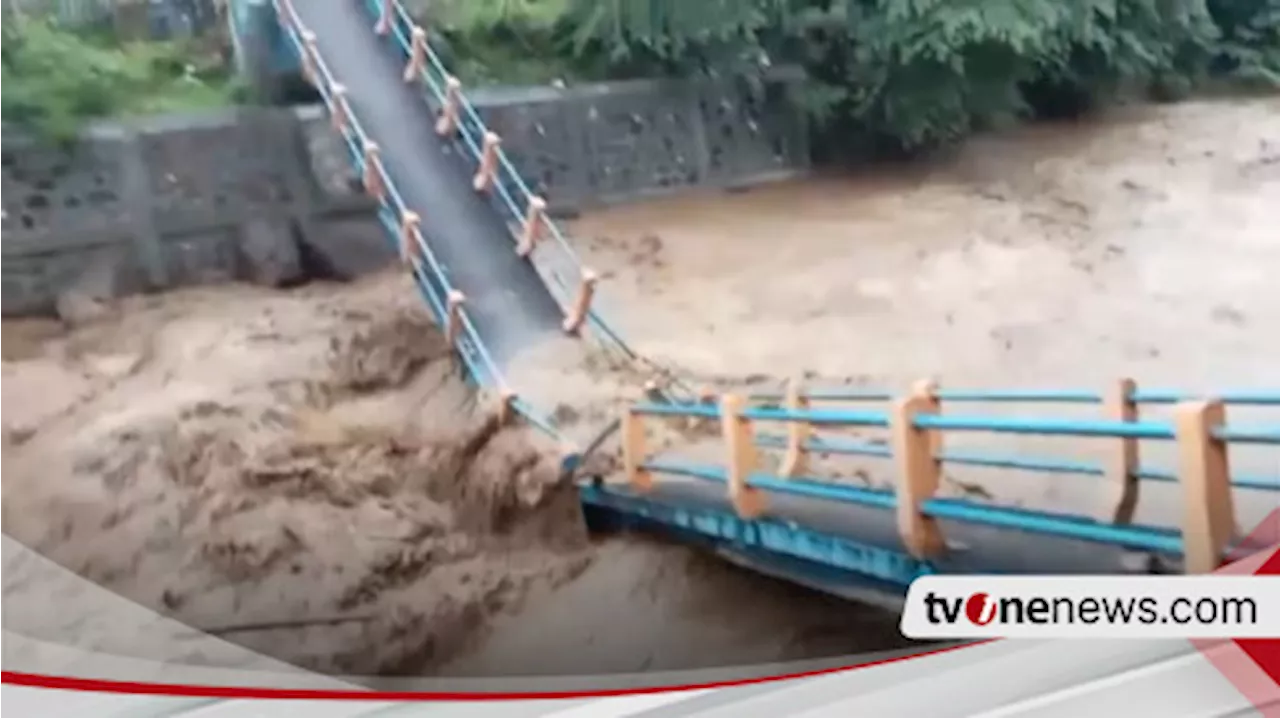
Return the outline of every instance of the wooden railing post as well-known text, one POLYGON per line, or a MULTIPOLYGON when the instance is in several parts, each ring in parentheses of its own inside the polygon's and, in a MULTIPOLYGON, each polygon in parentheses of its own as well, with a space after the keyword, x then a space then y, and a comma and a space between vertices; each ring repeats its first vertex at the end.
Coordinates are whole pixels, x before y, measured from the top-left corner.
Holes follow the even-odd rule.
MULTIPOLYGON (((1114 524, 1126 525, 1132 522, 1139 498, 1140 482, 1137 474, 1139 465, 1139 440, 1129 437, 1116 438, 1103 467, 1105 479, 1116 497, 1111 519, 1114 524)), ((1104 411, 1106 419, 1128 423, 1137 421, 1139 417, 1138 407, 1131 398, 1137 386, 1132 379, 1125 378, 1114 382, 1104 394, 1104 411)))
POLYGON ((572 307, 563 324, 563 330, 569 335, 577 335, 586 319, 590 310, 590 305, 594 295, 595 287, 598 281, 598 276, 594 271, 584 268, 577 294, 572 307))
POLYGON ((411 32, 411 43, 410 56, 404 71, 403 78, 406 83, 410 83, 420 76, 425 69, 427 45, 427 35, 425 29, 415 25, 411 32))
MULTIPOLYGON (((929 413, 934 414, 941 413, 941 403, 937 396, 938 384, 934 379, 922 379, 915 382, 912 387, 912 394, 928 401, 930 409, 929 413)), ((943 432, 934 430, 929 431, 931 453, 935 458, 940 457, 943 449, 944 437, 943 432)))
POLYGON ((514 414, 514 408, 513 404, 516 396, 514 392, 509 389, 504 387, 499 390, 498 395, 498 419, 500 423, 504 425, 510 422, 514 414))
POLYGON ((316 34, 309 30, 300 30, 299 35, 302 42, 301 61, 302 78, 309 84, 318 88, 322 82, 319 76, 317 59, 318 51, 316 34))
POLYGON ((939 487, 941 475, 939 462, 933 452, 933 440, 930 431, 917 428, 914 424, 915 416, 935 414, 937 401, 917 395, 897 400, 894 404, 891 419, 892 442, 897 476, 896 504, 900 537, 910 553, 917 558, 926 559, 941 553, 946 547, 936 520, 922 513, 922 504, 935 495, 939 487))
POLYGON ((490 131, 485 133, 483 140, 482 150, 478 168, 473 181, 473 186, 476 192, 487 192, 492 188, 496 175, 498 160, 498 149, 501 143, 501 139, 497 134, 490 131))
POLYGON ((350 120, 350 108, 347 96, 347 89, 344 84, 336 83, 331 87, 331 94, 333 99, 332 120, 334 130, 345 135, 348 128, 350 120))
POLYGON ((738 515, 748 519, 759 517, 765 510, 764 496, 760 491, 749 486, 749 477, 758 466, 751 421, 742 416, 746 403, 745 398, 738 395, 725 395, 721 400, 722 430, 727 452, 727 477, 729 499, 738 515))
POLYGON ((445 83, 446 87, 443 105, 436 126, 436 133, 441 136, 448 136, 457 133, 461 99, 461 83, 455 76, 448 76, 445 83))
POLYGON ((643 417, 634 413, 628 409, 624 409, 621 418, 621 429, 623 464, 625 475, 630 486, 638 492, 647 492, 652 487, 652 476, 643 466, 647 451, 643 417))
POLYGON ((461 331, 461 312, 466 300, 465 296, 460 290, 450 290, 447 297, 446 318, 445 327, 447 340, 450 346, 455 346, 461 331))
POLYGON ((402 215, 399 241, 400 257, 403 262, 411 265, 419 258, 420 248, 419 240, 420 234, 420 216, 415 212, 407 210, 402 215))
POLYGON ((541 236, 545 211, 547 204, 543 197, 534 196, 530 198, 524 219, 520 238, 517 247, 518 256, 526 257, 530 255, 541 236))
POLYGON ((380 36, 384 36, 390 33, 391 29, 394 10, 394 0, 382 0, 380 4, 380 10, 378 19, 374 29, 375 33, 380 36))
MULTIPOLYGON (((812 425, 807 421, 788 421, 786 451, 780 473, 783 477, 792 478, 802 475, 808 470, 808 456, 806 446, 812 434, 812 425)), ((810 404, 808 397, 804 395, 802 382, 795 377, 787 382, 785 401, 785 409, 794 412, 808 411, 810 404)))
POLYGON ((1175 408, 1176 435, 1179 457, 1179 481, 1184 491, 1184 515, 1182 527, 1184 550, 1185 572, 1189 574, 1211 573, 1220 566, 1224 552, 1236 531, 1229 467, 1227 444, 1213 436, 1213 430, 1224 423, 1225 411, 1222 402, 1214 400, 1202 402, 1184 402, 1175 408))
POLYGON ((380 201, 384 198, 385 188, 383 184, 381 172, 380 149, 376 143, 366 140, 363 146, 363 184, 366 191, 380 201))

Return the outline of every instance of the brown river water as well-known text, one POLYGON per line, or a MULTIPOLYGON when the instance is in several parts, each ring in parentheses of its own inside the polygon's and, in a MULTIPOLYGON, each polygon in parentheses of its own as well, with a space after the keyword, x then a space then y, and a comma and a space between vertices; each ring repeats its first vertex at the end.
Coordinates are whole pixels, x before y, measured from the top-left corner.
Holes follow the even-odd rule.
MULTIPOLYGON (((810 658, 902 646, 894 616, 745 573, 685 548, 631 536, 592 540, 581 525, 571 488, 556 481, 552 448, 527 430, 495 424, 486 400, 465 389, 406 277, 395 271, 343 286, 317 284, 287 292, 224 286, 125 300, 74 322, 4 321, 4 532, 115 592, 271 656, 328 672, 466 675, 661 670, 810 658), (317 625, 271 627, 272 622, 315 618, 317 625)), ((1047 125, 975 140, 954 155, 914 166, 800 180, 733 194, 710 192, 592 212, 567 226, 586 261, 603 273, 602 309, 640 351, 700 382, 786 376, 902 388, 925 376, 955 387, 1099 388, 1124 375, 1150 388, 1280 387, 1280 107, 1273 98, 1123 110, 1086 126, 1047 125)), ((1110 497, 1086 481, 974 473, 953 482, 1010 503, 1103 511, 1110 497)), ((606 418, 619 399, 637 397, 638 375, 573 367, 538 372, 568 410, 606 418)), ((1166 522, 1177 510, 1174 492, 1145 492, 1139 518, 1166 522)), ((1233 454, 1242 470, 1278 472, 1280 451, 1233 454)), ((1255 521, 1276 505, 1274 494, 1239 499, 1240 523, 1255 521)), ((859 467, 870 482, 887 482, 883 466, 859 467)), ((74 620, 50 601, 49 625, 74 620)), ((1027 439, 1017 451, 1049 446, 1027 439)), ((1054 445, 1072 455, 1093 449, 1054 445)))

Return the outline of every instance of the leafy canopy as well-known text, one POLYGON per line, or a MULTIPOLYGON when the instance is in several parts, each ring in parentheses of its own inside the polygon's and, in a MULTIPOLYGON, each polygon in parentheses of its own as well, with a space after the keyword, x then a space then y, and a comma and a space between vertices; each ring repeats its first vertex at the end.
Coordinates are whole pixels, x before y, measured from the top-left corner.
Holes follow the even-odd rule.
POLYGON ((182 44, 145 42, 121 45, 64 29, 51 20, 31 19, 18 22, 11 20, 3 25, 3 43, 0 47, 0 81, 8 91, 0 95, 4 121, 51 140, 67 140, 75 136, 85 121, 95 118, 141 114, 230 104, 237 89, 216 72, 204 77, 188 66, 188 54, 182 44))

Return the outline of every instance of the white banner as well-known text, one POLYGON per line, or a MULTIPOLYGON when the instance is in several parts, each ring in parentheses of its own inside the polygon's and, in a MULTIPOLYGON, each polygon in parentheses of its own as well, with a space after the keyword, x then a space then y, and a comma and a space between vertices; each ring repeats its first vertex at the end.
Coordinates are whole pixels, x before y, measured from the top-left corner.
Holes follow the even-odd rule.
POLYGON ((1007 638, 1280 638, 1280 576, 974 576, 926 576, 915 580, 909 589, 900 626, 905 636, 922 639, 1007 638))

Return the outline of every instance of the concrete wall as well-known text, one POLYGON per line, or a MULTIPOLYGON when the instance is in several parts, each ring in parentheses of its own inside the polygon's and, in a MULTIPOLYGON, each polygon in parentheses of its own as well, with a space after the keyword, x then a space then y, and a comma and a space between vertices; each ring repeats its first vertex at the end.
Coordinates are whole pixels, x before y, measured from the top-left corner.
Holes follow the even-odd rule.
POLYGON ((318 109, 299 110, 242 110, 213 114, 156 117, 132 125, 106 124, 92 128, 75 147, 57 148, 35 144, 8 130, 3 134, 3 295, 5 316, 51 313, 65 292, 104 297, 203 283, 243 279, 281 286, 317 274, 350 275, 392 258, 372 218, 372 203, 350 184, 351 171, 338 143, 318 109))
POLYGON ((472 90, 468 94, 488 127, 499 134, 518 172, 532 185, 541 187, 554 209, 578 209, 599 203, 625 201, 697 187, 728 187, 790 177, 808 169, 807 122, 792 96, 803 77, 780 71, 754 91, 737 82, 646 80, 585 85, 566 89, 546 87, 472 90))
MULTIPOLYGON (((3 315, 51 314, 67 294, 107 297, 207 282, 246 280, 281 286, 315 276, 349 277, 393 261, 395 256, 373 218, 372 204, 361 192, 343 146, 318 107, 295 109, 242 109, 210 114, 159 117, 129 124, 109 123, 92 128, 75 147, 54 148, 27 141, 11 130, 3 133, 3 315)), ((792 174, 806 167, 803 122, 782 91, 759 103, 734 88, 718 89, 705 84, 646 82, 570 89, 494 90, 474 96, 478 111, 504 138, 504 147, 529 184, 543 192, 562 210, 627 199, 694 186, 743 184, 792 174)))

